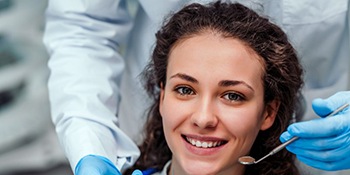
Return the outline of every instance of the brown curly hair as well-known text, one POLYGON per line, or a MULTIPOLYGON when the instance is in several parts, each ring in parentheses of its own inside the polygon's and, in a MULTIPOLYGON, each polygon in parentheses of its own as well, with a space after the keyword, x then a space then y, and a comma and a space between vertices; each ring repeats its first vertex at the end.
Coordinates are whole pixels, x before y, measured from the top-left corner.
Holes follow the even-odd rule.
MULTIPOLYGON (((268 103, 276 99, 281 102, 280 104, 274 124, 268 129, 264 131, 260 131, 251 149, 250 156, 259 158, 265 155, 280 144, 279 139, 280 134, 285 130, 290 122, 295 111, 303 82, 302 76, 303 70, 299 62, 296 52, 284 32, 267 18, 259 15, 252 10, 238 3, 233 3, 217 1, 206 5, 202 5, 196 3, 186 6, 179 11, 173 14, 156 34, 156 44, 152 55, 152 59, 143 72, 143 79, 145 88, 153 100, 153 104, 150 109, 148 115, 148 120, 146 124, 144 142, 140 146, 141 156, 132 168, 142 169, 153 168, 161 170, 166 163, 171 159, 172 154, 166 143, 163 131, 162 120, 159 111, 159 90, 161 84, 166 84, 166 73, 168 60, 170 51, 179 40, 197 35, 204 31, 213 31, 220 34, 224 37, 228 37, 238 39, 254 50, 263 60, 265 67, 265 71, 262 78, 264 86, 264 102, 268 103)), ((278 153, 255 165, 246 166, 245 175, 298 175, 299 173, 294 163, 295 156, 284 149, 278 153)))

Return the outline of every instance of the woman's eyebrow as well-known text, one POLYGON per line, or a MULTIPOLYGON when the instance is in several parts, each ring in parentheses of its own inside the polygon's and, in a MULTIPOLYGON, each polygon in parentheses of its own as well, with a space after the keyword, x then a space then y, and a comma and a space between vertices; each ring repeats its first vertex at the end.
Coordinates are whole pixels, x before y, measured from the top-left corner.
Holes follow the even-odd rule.
POLYGON ((254 93, 254 89, 249 85, 245 82, 244 81, 232 80, 223 80, 219 82, 218 85, 223 87, 234 86, 239 85, 243 85, 247 87, 253 91, 254 93))
POLYGON ((183 73, 178 73, 176 74, 171 76, 170 79, 173 78, 177 77, 190 82, 198 84, 198 80, 195 79, 195 78, 183 73))

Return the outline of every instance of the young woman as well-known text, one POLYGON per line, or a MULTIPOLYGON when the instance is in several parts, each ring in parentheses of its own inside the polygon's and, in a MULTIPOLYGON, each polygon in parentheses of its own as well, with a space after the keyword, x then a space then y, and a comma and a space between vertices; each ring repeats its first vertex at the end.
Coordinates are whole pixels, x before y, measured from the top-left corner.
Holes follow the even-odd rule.
POLYGON ((184 175, 189 174, 252 175, 276 175, 286 174, 295 175, 299 174, 294 164, 294 156, 285 150, 278 153, 255 165, 245 166, 238 163, 238 158, 246 154, 259 159, 280 144, 279 139, 280 134, 286 129, 296 108, 298 94, 302 85, 302 69, 294 49, 281 29, 245 6, 235 3, 219 2, 206 5, 191 4, 174 14, 156 34, 157 40, 150 64, 144 71, 145 87, 154 101, 149 113, 144 143, 140 146, 141 156, 133 168, 144 170, 151 168, 155 170, 155 174, 184 175))

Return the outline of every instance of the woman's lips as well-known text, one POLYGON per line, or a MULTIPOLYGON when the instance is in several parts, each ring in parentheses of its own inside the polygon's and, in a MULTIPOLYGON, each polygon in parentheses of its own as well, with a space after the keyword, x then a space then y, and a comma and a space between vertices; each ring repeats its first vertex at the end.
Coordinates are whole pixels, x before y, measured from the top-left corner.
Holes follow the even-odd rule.
POLYGON ((187 142, 199 148, 210 148, 219 146, 223 144, 225 142, 223 141, 202 141, 195 139, 187 137, 186 138, 187 142))
POLYGON ((228 142, 227 140, 219 139, 221 138, 209 137, 205 137, 189 135, 182 135, 182 138, 186 141, 184 142, 189 143, 186 146, 190 151, 195 153, 198 154, 209 154, 217 150, 228 142))

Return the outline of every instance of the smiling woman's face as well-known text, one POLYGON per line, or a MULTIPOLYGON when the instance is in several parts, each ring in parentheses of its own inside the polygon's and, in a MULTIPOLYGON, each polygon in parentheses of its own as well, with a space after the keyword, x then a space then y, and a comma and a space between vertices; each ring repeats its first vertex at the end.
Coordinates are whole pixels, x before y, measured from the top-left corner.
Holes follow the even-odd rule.
POLYGON ((274 102, 270 104, 264 104, 264 92, 262 79, 263 73, 261 58, 236 38, 224 38, 215 34, 207 32, 183 40, 175 45, 170 54, 167 70, 166 84, 161 89, 160 107, 166 140, 173 154, 171 169, 176 174, 243 174, 245 168, 237 162, 239 156, 247 155, 259 131, 267 129, 273 124, 276 109, 278 105, 274 102))

